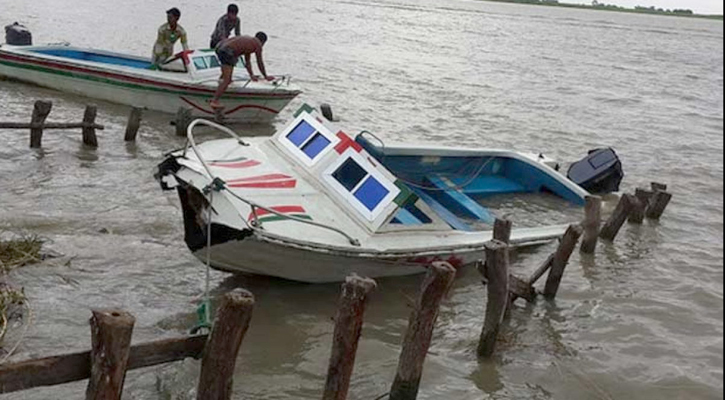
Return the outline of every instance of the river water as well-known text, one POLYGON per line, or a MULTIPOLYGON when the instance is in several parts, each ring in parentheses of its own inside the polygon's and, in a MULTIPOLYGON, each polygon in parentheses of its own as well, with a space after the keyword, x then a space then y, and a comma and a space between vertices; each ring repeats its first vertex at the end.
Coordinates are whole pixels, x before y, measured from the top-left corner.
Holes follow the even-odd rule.
MULTIPOLYGON (((474 270, 463 270, 441 311, 418 399, 723 399, 723 22, 454 0, 326 1, 249 0, 241 3, 244 32, 268 31, 267 66, 271 74, 290 73, 305 92, 271 125, 238 127, 245 134, 269 134, 284 123, 301 103, 331 103, 343 129, 352 134, 366 128, 385 140, 540 151, 558 160, 573 161, 596 146, 613 146, 622 158, 627 176, 622 187, 627 190, 656 181, 668 183, 674 197, 661 222, 625 227, 615 244, 602 244, 594 258, 574 254, 555 302, 515 306, 493 361, 477 362, 474 351, 483 320, 486 293, 474 270)), ((120 307, 136 315, 135 342, 182 336, 193 324, 195 308, 204 291, 205 270, 183 244, 181 213, 175 195, 161 192, 151 175, 164 152, 182 145, 169 125, 170 115, 147 113, 137 145, 125 145, 123 137, 128 108, 99 102, 100 148, 83 149, 80 132, 46 132, 42 150, 30 150, 26 131, 0 131, 0 230, 40 234, 61 257, 13 271, 9 279, 24 287, 32 308, 32 320, 11 328, 2 346, 19 345, 11 361, 90 349, 89 319, 91 308, 120 307)), ((307 285, 211 272, 213 297, 240 286, 254 292, 258 304, 237 364, 234 389, 236 399, 319 399, 324 385, 339 285, 307 285)), ((0 0, 0 24, 20 21, 31 28, 36 43, 58 42, 148 55, 166 7, 179 6, 192 46, 202 47, 225 5, 207 0, 167 2, 94 0, 0 0)), ((349 399, 372 400, 390 389, 410 309, 408 298, 415 297, 421 276, 380 280, 369 306, 349 399)), ((54 100, 50 121, 80 120, 87 99, 0 80, 0 120, 28 120, 35 99, 54 100)), ((160 399, 193 387, 193 366, 186 364, 128 372, 124 393, 126 399, 160 399)), ((2 395, 6 399, 62 399, 83 397, 85 382, 2 395)), ((554 245, 515 254, 514 271, 524 275, 542 261, 554 245)))

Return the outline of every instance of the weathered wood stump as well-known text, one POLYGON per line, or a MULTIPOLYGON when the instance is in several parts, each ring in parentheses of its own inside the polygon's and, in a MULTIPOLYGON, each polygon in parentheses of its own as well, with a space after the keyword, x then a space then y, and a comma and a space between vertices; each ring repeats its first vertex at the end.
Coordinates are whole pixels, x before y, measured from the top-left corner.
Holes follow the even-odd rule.
POLYGON ((323 400, 345 400, 348 394, 358 346, 363 326, 363 319, 369 293, 378 285, 372 280, 353 275, 347 278, 342 287, 342 292, 339 305, 334 332, 332 352, 329 365, 327 378, 323 396, 323 400))
POLYGON ((633 201, 632 209, 629 216, 628 220, 630 223, 639 224, 643 223, 645 216, 645 212, 649 204, 650 200, 654 193, 654 192, 641 188, 636 188, 634 197, 637 201, 633 201))
POLYGON ((46 101, 36 101, 31 119, 31 125, 36 127, 31 127, 30 148, 40 148, 42 144, 42 140, 43 130, 42 126, 52 109, 52 102, 46 101))
POLYGON ((598 240, 601 223, 601 211, 602 199, 598 196, 586 196, 585 217, 583 224, 584 230, 584 234, 580 249, 582 253, 588 254, 592 254, 595 252, 598 240))
POLYGON ((499 330, 507 309, 510 300, 509 293, 509 251, 507 244, 499 241, 492 241, 485 244, 486 260, 486 267, 485 271, 488 282, 487 288, 488 292, 488 299, 486 310, 484 325, 481 335, 477 351, 478 357, 488 358, 493 355, 499 330))
POLYGON ((191 124, 192 120, 192 113, 190 109, 184 107, 180 107, 177 111, 175 122, 176 135, 182 137, 187 137, 187 127, 191 124))
POLYGON ((652 219, 659 219, 662 215, 667 206, 672 198, 672 194, 664 191, 656 191, 650 202, 650 203, 645 213, 647 218, 652 219))
POLYGON ((209 340, 202 357, 201 370, 197 393, 197 400, 229 400, 232 394, 233 374, 235 369, 236 359, 243 339, 249 327, 255 302, 254 296, 248 291, 241 289, 236 289, 224 295, 222 302, 218 310, 209 340))
POLYGON ((396 375, 389 398, 391 400, 416 400, 422 375, 424 363, 431 343, 434 328, 441 304, 445 296, 448 292, 455 278, 456 270, 449 264, 445 262, 434 262, 430 267, 422 285, 415 309, 411 315, 408 328, 406 332, 396 375))
POLYGON ((634 203, 632 200, 633 196, 629 194, 623 194, 615 210, 602 228, 600 235, 601 238, 607 240, 612 241, 615 239, 621 228, 631 212, 634 203))
POLYGON ((547 299, 553 299, 556 295, 565 269, 583 231, 582 227, 578 225, 570 225, 563 237, 559 246, 552 259, 551 266, 543 294, 547 299))
POLYGON ((96 148, 98 145, 96 134, 95 122, 97 114, 97 107, 90 105, 86 107, 84 114, 83 123, 84 125, 82 129, 83 143, 88 146, 96 148))
POLYGON ((129 313, 119 310, 93 310, 90 321, 92 341, 91 360, 91 373, 86 392, 86 400, 120 400, 121 398, 126 371, 129 358, 132 333, 135 322, 135 318, 129 313))
POLYGON ((510 243, 512 227, 512 221, 505 219, 501 219, 497 218, 494 224, 493 235, 493 239, 508 244, 510 243))
POLYGON ((127 142, 131 142, 136 140, 137 134, 141 123, 143 112, 143 108, 134 107, 131 111, 128 120, 124 140, 127 142))

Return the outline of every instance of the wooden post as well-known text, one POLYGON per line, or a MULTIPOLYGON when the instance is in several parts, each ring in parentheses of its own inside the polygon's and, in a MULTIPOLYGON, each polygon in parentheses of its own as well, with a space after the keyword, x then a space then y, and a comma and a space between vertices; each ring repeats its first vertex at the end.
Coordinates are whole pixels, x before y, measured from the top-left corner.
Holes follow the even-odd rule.
POLYGON ((431 343, 433 332, 441 303, 448 292, 455 278, 456 270, 449 264, 445 262, 434 262, 430 267, 422 285, 415 309, 411 315, 408 328, 404 340, 395 380, 392 386, 389 400, 415 400, 417 396, 425 359, 431 343))
POLYGON ((120 400, 122 393, 126 370, 130 352, 130 346, 132 333, 135 322, 135 318, 129 313, 119 310, 93 310, 90 321, 92 341, 91 360, 91 373, 86 392, 86 400, 120 400))
POLYGON ((218 309, 210 337, 202 357, 200 377, 197 392, 197 400, 229 400, 231 396, 233 377, 237 356, 243 339, 249 327, 255 302, 254 296, 248 291, 241 289, 236 289, 224 295, 222 303, 218 309))
POLYGON ((632 198, 633 196, 629 194, 623 194, 615 210, 612 214, 609 219, 604 225, 599 236, 603 239, 613 241, 619 232, 622 226, 628 217, 632 209, 633 203, 632 198))
POLYGON ((601 211, 602 199, 598 196, 586 196, 585 217, 583 224, 584 230, 584 235, 580 249, 582 253, 589 254, 593 254, 596 249, 601 223, 601 211))
POLYGON ((139 130, 143 112, 143 108, 133 107, 130 113, 128 121, 124 140, 128 142, 136 140, 138 130, 139 130))
POLYGON ((563 237, 556 252, 555 252, 543 294, 547 298, 551 299, 556 296, 564 271, 573 252, 576 247, 577 243, 583 232, 583 228, 578 225, 570 225, 563 237))
POLYGON ((345 400, 348 394, 358 346, 363 324, 363 318, 369 293, 377 286, 375 281, 354 275, 347 278, 343 284, 339 307, 337 312, 332 351, 324 393, 323 400, 345 400))
POLYGON ((485 244, 486 260, 486 273, 488 281, 488 299, 484 324, 477 351, 480 357, 488 358, 493 355, 500 326, 505 315, 509 302, 509 275, 508 271, 509 257, 508 245, 499 241, 492 241, 485 244))
POLYGON ((83 120, 84 126, 82 129, 83 143, 88 146, 96 148, 98 145, 96 134, 95 125, 95 121, 97 114, 97 107, 90 105, 86 107, 83 120))
POLYGON ((656 182, 651 182, 651 188, 653 192, 662 191, 667 191, 668 186, 665 184, 660 183, 656 182))
POLYGON ((634 198, 632 209, 628 219, 630 223, 638 224, 642 223, 645 217, 645 212, 650 200, 654 193, 645 189, 641 188, 636 188, 634 198))
POLYGON ((494 224, 493 239, 509 244, 510 242, 512 226, 512 222, 510 220, 497 218, 494 224))
POLYGON ((176 129, 176 135, 182 137, 187 137, 187 129, 192 121, 191 109, 180 107, 177 111, 175 123, 176 129))
POLYGON ((52 108, 52 102, 46 101, 36 101, 31 119, 31 124, 38 127, 31 127, 30 148, 40 148, 42 143, 43 128, 42 126, 44 123, 52 108))
POLYGON ((650 219, 659 219, 672 198, 672 194, 664 191, 656 191, 646 211, 646 217, 650 219))

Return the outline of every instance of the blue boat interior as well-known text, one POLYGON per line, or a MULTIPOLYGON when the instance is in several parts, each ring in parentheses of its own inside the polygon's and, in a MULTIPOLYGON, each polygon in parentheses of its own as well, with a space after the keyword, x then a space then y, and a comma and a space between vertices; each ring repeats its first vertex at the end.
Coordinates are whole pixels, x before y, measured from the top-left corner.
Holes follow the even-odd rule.
POLYGON ((151 66, 151 60, 147 61, 137 58, 130 57, 114 56, 86 51, 71 49, 39 49, 32 52, 53 56, 77 60, 96 62, 130 67, 142 69, 149 69, 151 66))
MULTIPOLYGON (((376 146, 359 134, 355 140, 399 179, 403 181, 425 204, 454 229, 464 231, 472 231, 482 224, 486 226, 493 225, 496 217, 491 210, 482 205, 481 201, 494 196, 522 193, 549 193, 575 204, 583 205, 583 199, 565 185, 541 169, 514 158, 482 156, 453 156, 385 155, 380 147, 376 146)), ((401 208, 391 222, 395 224, 410 225, 419 225, 432 222, 414 203, 401 208)))

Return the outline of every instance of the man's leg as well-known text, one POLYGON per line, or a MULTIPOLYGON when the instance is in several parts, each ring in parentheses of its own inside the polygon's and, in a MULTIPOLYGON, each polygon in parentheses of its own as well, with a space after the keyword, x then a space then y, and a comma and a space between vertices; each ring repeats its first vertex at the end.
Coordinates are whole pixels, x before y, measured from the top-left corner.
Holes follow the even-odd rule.
POLYGON ((220 81, 214 97, 209 104, 214 108, 221 108, 221 103, 220 105, 219 100, 231 82, 232 73, 233 73, 234 66, 226 65, 221 65, 222 75, 220 81))

